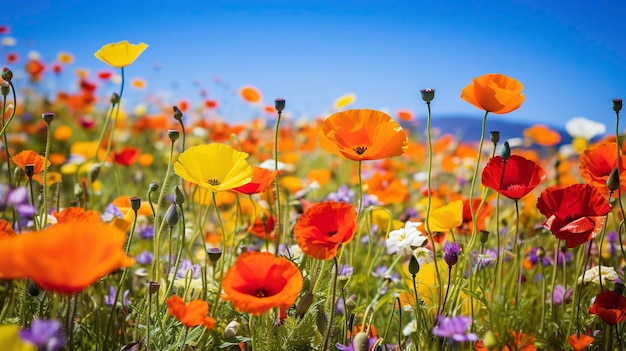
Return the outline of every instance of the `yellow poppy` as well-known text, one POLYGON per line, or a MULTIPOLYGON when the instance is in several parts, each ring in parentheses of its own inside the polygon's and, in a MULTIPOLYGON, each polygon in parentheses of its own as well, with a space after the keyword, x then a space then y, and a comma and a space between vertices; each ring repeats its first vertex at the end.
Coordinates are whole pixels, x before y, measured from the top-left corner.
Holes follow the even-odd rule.
POLYGON ((334 108, 337 109, 341 109, 353 104, 356 100, 356 95, 352 93, 348 93, 336 99, 334 103, 334 108))
POLYGON ((428 226, 431 232, 446 232, 461 225, 463 222, 463 200, 457 200, 431 211, 428 220, 428 226))
POLYGON ((234 188, 241 186, 250 182, 252 178, 252 168, 246 159, 249 155, 246 153, 238 151, 226 144, 213 143, 208 144, 193 146, 180 154, 174 166, 174 170, 177 175, 184 179, 210 191, 217 192, 234 188))
POLYGON ((146 43, 132 44, 125 40, 117 43, 110 43, 103 46, 94 54, 95 57, 112 67, 123 68, 133 63, 137 58, 148 46, 146 43))
POLYGON ((23 341, 22 340, 19 335, 20 329, 17 325, 2 325, 0 328, 0 345, 3 345, 3 349, 7 350, 16 351, 32 351, 36 350, 35 345, 33 345, 23 341))

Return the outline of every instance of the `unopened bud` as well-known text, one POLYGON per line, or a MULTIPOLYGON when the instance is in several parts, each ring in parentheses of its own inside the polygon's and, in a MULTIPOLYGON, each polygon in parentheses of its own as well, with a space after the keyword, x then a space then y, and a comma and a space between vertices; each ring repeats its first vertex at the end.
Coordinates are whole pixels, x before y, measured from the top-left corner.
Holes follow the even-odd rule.
POLYGON ((156 182, 151 182, 149 185, 149 191, 152 192, 157 191, 159 187, 158 183, 156 182))
POLYGON ((325 334, 327 330, 328 326, 328 317, 321 308, 317 310, 316 321, 316 325, 318 329, 318 330, 321 334, 325 334))
POLYGON ((131 207, 133 211, 137 212, 140 209, 141 205, 141 198, 137 197, 131 197, 130 200, 131 207))
POLYGON ((174 114, 173 116, 175 120, 181 121, 183 117, 183 113, 182 112, 177 106, 173 106, 173 110, 174 114))
POLYGON ((309 309, 314 300, 314 295, 309 292, 307 292, 301 299, 297 306, 296 315, 298 318, 302 318, 306 313, 309 309))
POLYGON ((158 282, 150 281, 148 284, 148 290, 150 295, 152 295, 159 291, 160 285, 158 282))
POLYGON ((235 320, 233 320, 228 324, 224 330, 224 339, 228 339, 232 338, 236 336, 240 326, 239 322, 235 320))
POLYGON ((623 295, 625 290, 625 286, 624 285, 619 283, 615 283, 614 290, 616 292, 621 295, 623 295))
POLYGON ((485 230, 481 230, 480 233, 480 242, 483 244, 485 244, 488 240, 490 232, 485 230))
POLYGON ((222 255, 222 250, 218 248, 208 248, 207 250, 207 254, 209 258, 213 265, 216 265, 222 255))
POLYGON ((491 131, 490 134, 490 139, 492 143, 497 144, 500 140, 500 132, 498 131, 491 131))
POLYGON ((34 175, 34 168, 35 168, 34 164, 26 164, 24 169, 26 176, 31 180, 34 175))
POLYGON ((113 93, 110 100, 111 104, 114 106, 118 104, 120 100, 120 96, 116 93, 113 93))
POLYGON ((176 206, 173 202, 168 209, 165 215, 165 219, 167 224, 171 227, 173 227, 177 224, 179 220, 179 216, 178 211, 176 206))
POLYGON ((414 277, 418 273, 420 268, 419 263, 415 255, 411 255, 408 268, 410 274, 414 277))
POLYGON ((51 112, 46 112, 42 114, 42 119, 48 124, 49 124, 53 121, 55 117, 55 113, 51 112))
POLYGON ((175 188, 175 193, 174 202, 178 205, 180 206, 181 205, 184 203, 185 197, 180 186, 177 185, 175 188))
POLYGON ((172 142, 176 141, 179 137, 180 136, 180 132, 177 130, 168 130, 168 137, 172 142))
POLYGON ((34 281, 30 280, 28 282, 28 294, 31 296, 35 297, 39 295, 40 294, 40 290, 39 288, 34 281))
POLYGON ((278 99, 275 99, 275 108, 278 112, 282 112, 284 110, 286 103, 285 99, 280 98, 276 98, 278 99))
POLYGON ((504 161, 507 161, 509 158, 511 154, 510 146, 508 142, 509 141, 504 142, 504 143, 500 154, 504 161))
POLYGON ((0 90, 3 96, 7 96, 9 94, 10 90, 10 85, 8 83, 4 83, 0 85, 0 90))
POLYGON ((618 170, 617 167, 613 168, 606 181, 607 188, 611 191, 615 191, 620 188, 620 175, 618 170))
POLYGON ((368 351, 369 349, 369 338, 368 336, 365 332, 361 331, 355 334, 353 341, 353 345, 354 351, 368 351))
POLYGON ((435 93, 435 89, 424 89, 420 91, 421 93, 422 100, 428 103, 432 101, 434 99, 435 93))
POLYGON ((2 70, 1 74, 1 78, 6 81, 10 83, 13 77, 13 73, 9 68, 5 67, 2 70))
POLYGON ((90 177, 91 183, 95 182, 97 179, 99 175, 101 167, 97 164, 96 164, 92 166, 90 170, 90 177))
POLYGON ((538 247, 536 252, 537 256, 540 260, 544 260, 542 259, 544 258, 546 253, 544 248, 540 246, 541 247, 538 247))
POLYGON ((612 100, 612 106, 614 111, 616 112, 620 112, 622 108, 622 99, 616 98, 612 100))

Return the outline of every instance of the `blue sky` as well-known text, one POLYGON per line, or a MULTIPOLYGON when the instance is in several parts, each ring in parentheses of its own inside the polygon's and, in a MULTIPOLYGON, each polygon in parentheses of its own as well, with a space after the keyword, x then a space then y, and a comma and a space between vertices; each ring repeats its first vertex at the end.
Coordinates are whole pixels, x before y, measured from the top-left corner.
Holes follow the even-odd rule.
MULTIPOLYGON (((65 0, 35 1, 8 0, 1 23, 9 26, 18 43, 12 50, 24 53, 36 49, 47 62, 54 60, 59 51, 68 51, 76 57, 72 68, 87 67, 95 71, 107 67, 92 55, 103 44, 125 40, 148 43, 149 47, 126 72, 127 77, 143 77, 148 81, 149 91, 166 93, 173 104, 183 98, 198 102, 201 87, 220 100, 223 118, 239 122, 255 116, 255 112, 235 95, 239 87, 250 84, 260 89, 266 104, 278 97, 286 98, 288 111, 295 117, 319 115, 330 108, 336 98, 346 93, 355 93, 358 99, 352 107, 394 110, 404 108, 413 109, 419 117, 424 117, 426 110, 418 91, 424 88, 436 88, 436 98, 432 105, 434 119, 439 115, 462 114, 482 118, 481 112, 460 99, 460 92, 473 78, 486 73, 504 73, 519 80, 525 85, 526 101, 519 110, 505 116, 491 116, 500 119, 520 119, 560 126, 573 117, 580 116, 607 123, 610 131, 615 121, 610 99, 626 96, 626 48, 623 36, 626 32, 626 3, 615 1, 420 1, 327 1, 144 1, 87 1, 65 0), (214 83, 215 77, 220 77, 223 84, 214 83), (154 68, 156 63, 161 67, 157 74, 154 68)), ((138 92, 129 91, 129 101, 139 100, 138 92)), ((8 49, 3 48, 2 61, 8 49)))

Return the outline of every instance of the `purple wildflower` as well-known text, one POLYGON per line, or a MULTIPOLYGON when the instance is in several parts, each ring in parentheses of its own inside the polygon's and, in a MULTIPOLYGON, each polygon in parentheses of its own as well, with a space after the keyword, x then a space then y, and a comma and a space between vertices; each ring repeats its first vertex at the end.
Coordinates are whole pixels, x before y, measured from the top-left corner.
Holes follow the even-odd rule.
MULTIPOLYGON (((188 270, 189 271, 191 271, 191 279, 195 279, 199 278, 201 270, 200 266, 196 264, 192 264, 190 260, 183 259, 180 263, 179 268, 175 275, 176 275, 177 278, 186 278, 188 270)), ((174 268, 172 268, 172 272, 170 273, 174 273, 174 268)))
MULTIPOLYGON (((3 192, 2 196, 4 199, 3 205, 15 208, 15 209, 21 217, 31 218, 37 213, 37 209, 30 203, 30 197, 28 189, 25 187, 18 187, 14 189, 10 189, 6 187, 4 189, 0 189, 0 192, 3 192)), ((4 206, 0 206, 0 208, 4 207, 4 206)))
MULTIPOLYGON (((114 287, 110 285, 109 291, 109 295, 105 296, 104 297, 104 304, 110 307, 115 303, 116 295, 116 291, 114 287)), ((122 303, 123 306, 127 306, 131 303, 128 299, 129 290, 125 290, 123 294, 122 303)))
POLYGON ((550 292, 547 293, 547 296, 546 303, 551 303, 555 305, 559 305, 566 302, 570 301, 573 292, 572 288, 566 290, 562 285, 558 284, 554 286, 553 295, 552 299, 550 299, 550 292))
POLYGON ((20 330, 19 335, 22 340, 37 346, 38 350, 55 351, 62 349, 65 345, 66 341, 62 330, 60 321, 56 320, 49 320, 35 319, 31 324, 30 329, 24 330, 20 330))
POLYGON ((457 262, 458 258, 459 253, 460 255, 461 249, 459 245, 457 241, 451 244, 450 242, 446 241, 443 248, 444 252, 444 257, 443 255, 444 260, 448 265, 450 267, 454 266, 457 262))
MULTIPOLYGON (((350 344, 346 346, 338 343, 336 345, 337 350, 346 351, 355 351, 353 343, 351 342, 350 344)), ((371 351, 376 342, 377 338, 378 337, 371 337, 373 338, 369 338, 369 346, 368 351, 371 351)))
POLYGON ((118 207, 112 204, 109 204, 105 209, 104 213, 102 213, 101 218, 102 222, 109 222, 115 218, 124 218, 124 214, 122 213, 118 207))
POLYGON ((496 252, 492 250, 485 250, 483 253, 479 253, 475 250, 472 255, 472 260, 479 271, 485 268, 490 268, 494 266, 497 258, 496 252))
POLYGON ((348 277, 352 276, 353 272, 353 267, 352 267, 347 264, 343 265, 344 266, 339 267, 338 274, 339 277, 348 277))
POLYGON ((154 257, 154 255, 149 251, 143 250, 140 254, 135 257, 136 262, 142 265, 152 264, 154 257))
POLYGON ((437 315, 438 323, 433 329, 433 334, 445 338, 454 342, 461 342, 474 341, 478 340, 477 334, 472 333, 465 332, 472 322, 471 317, 465 316, 447 317, 443 315, 437 315))
POLYGON ((336 192, 328 194, 328 195, 326 199, 328 201, 333 201, 349 203, 353 203, 354 199, 354 190, 350 190, 347 185, 341 185, 337 190, 336 192))
POLYGON ((152 239, 154 236, 154 226, 152 225, 148 225, 139 230, 139 234, 142 239, 152 239))

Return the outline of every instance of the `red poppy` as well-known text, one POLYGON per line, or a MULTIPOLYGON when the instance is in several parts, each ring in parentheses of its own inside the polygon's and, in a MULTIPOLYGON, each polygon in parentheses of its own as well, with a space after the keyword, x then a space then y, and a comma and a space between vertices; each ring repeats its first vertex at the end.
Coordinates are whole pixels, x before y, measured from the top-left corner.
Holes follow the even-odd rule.
POLYGON ((303 277, 295 264, 284 257, 276 257, 272 254, 267 252, 248 252, 239 256, 233 265, 224 276, 222 284, 224 294, 224 299, 230 301, 238 311, 258 315, 262 314, 275 307, 288 308, 293 305, 303 286, 303 277))
POLYGON ((550 188, 543 191, 538 200, 537 207, 541 213, 548 218, 543 225, 552 232, 555 237, 565 241, 568 248, 572 248, 584 243, 593 238, 601 231, 606 220, 606 216, 612 209, 607 199, 595 188, 587 184, 575 184, 562 189, 550 188))
POLYGON ((98 78, 102 80, 108 80, 113 76, 113 72, 109 70, 102 70, 97 73, 98 78))
POLYGON ((130 147, 124 147, 121 151, 113 153, 113 158, 116 163, 125 166, 130 166, 134 164, 137 160, 140 154, 140 150, 136 148, 130 147))
POLYGON ((274 228, 276 224, 276 218, 267 212, 265 215, 265 219, 260 216, 256 218, 254 223, 250 226, 249 230, 250 234, 254 235, 260 238, 272 240, 275 238, 274 233, 274 228))
POLYGON ((9 64, 13 64, 15 63, 19 60, 19 56, 17 53, 13 52, 7 54, 6 59, 9 64))
MULTIPOLYGON (((486 226, 485 222, 487 218, 490 218, 493 212, 493 208, 489 202, 485 201, 477 214, 477 230, 484 230, 486 226)), ((463 223, 467 229, 464 233, 469 234, 472 232, 473 228, 472 218, 468 198, 463 201, 463 223)), ((472 201, 472 208, 477 212, 483 199, 479 198, 474 198, 472 201)))
POLYGON ((174 295, 167 299, 168 313, 178 319, 181 323, 187 327, 194 327, 199 325, 203 325, 209 329, 213 329, 215 327, 216 323, 215 319, 207 315, 209 311, 209 307, 207 302, 202 300, 196 300, 190 301, 187 305, 180 296, 174 295))
MULTIPOLYGON (((585 180, 589 184, 597 188, 606 195, 610 192, 606 184, 609 175, 617 164, 617 147, 615 142, 601 144, 586 150, 581 154, 580 158, 579 173, 585 180)), ((626 191, 626 156, 620 156, 620 190, 623 195, 626 191)))
POLYGON ((41 61, 30 59, 26 64, 25 69, 28 74, 29 74, 30 78, 33 82, 39 82, 41 79, 45 69, 45 67, 41 61))
POLYGON ((0 219, 0 239, 12 237, 16 235, 15 231, 12 228, 11 223, 5 220, 0 219))
POLYGON ((613 291, 603 291, 597 295, 593 304, 589 309, 590 314, 596 315, 606 323, 611 325, 615 325, 626 319, 626 297, 625 297, 618 293, 613 291))
POLYGON ((533 161, 517 155, 511 155, 505 163, 501 156, 492 157, 483 170, 482 177, 482 184, 496 191, 507 198, 514 200, 518 200, 530 192, 546 178, 546 174, 542 168, 533 161))
POLYGON ((212 99, 206 99, 204 102, 205 107, 209 109, 213 109, 217 108, 218 104, 218 103, 216 100, 212 99))
POLYGON ((256 166, 253 166, 252 169, 253 172, 251 181, 248 183, 239 187, 232 189, 234 191, 241 194, 248 195, 257 194, 265 191, 272 183, 277 175, 277 171, 271 171, 267 169, 256 166))
POLYGON ((347 203, 340 202, 326 201, 317 204, 307 209, 298 219, 294 228, 294 235, 297 242, 303 252, 309 256, 317 259, 326 260, 334 258, 340 245, 351 240, 355 232, 357 215, 354 206, 347 203))

